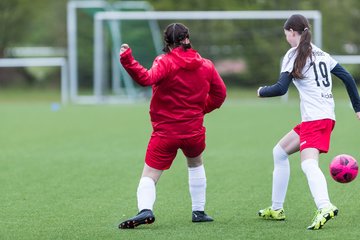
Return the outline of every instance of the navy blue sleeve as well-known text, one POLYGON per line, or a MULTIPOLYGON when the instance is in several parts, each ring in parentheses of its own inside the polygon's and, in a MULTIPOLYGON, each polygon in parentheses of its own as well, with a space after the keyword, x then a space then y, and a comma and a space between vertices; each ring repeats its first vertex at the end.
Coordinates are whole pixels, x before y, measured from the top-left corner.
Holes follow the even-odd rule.
POLYGON ((282 72, 278 81, 273 85, 269 86, 265 86, 260 89, 259 94, 260 97, 270 97, 281 96, 285 94, 288 90, 290 84, 293 78, 291 74, 287 72, 282 72))
POLYGON ((351 74, 344 69, 340 64, 337 64, 330 72, 339 78, 340 78, 346 87, 346 89, 350 98, 353 108, 355 112, 360 112, 360 99, 357 87, 355 82, 351 74))

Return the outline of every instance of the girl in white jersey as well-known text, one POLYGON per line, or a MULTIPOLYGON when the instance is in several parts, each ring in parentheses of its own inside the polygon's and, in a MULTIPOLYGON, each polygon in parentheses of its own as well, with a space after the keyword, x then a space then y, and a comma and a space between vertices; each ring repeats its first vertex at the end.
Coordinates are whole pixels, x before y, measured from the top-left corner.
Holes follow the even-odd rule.
POLYGON ((298 90, 300 97, 301 116, 302 120, 300 124, 296 126, 279 141, 273 150, 274 165, 272 189, 272 206, 259 211, 259 216, 266 219, 285 220, 283 205, 289 180, 290 170, 288 156, 296 152, 300 151, 302 169, 306 176, 310 190, 318 210, 311 225, 306 229, 313 230, 320 229, 326 222, 337 215, 339 209, 330 202, 328 192, 326 180, 318 164, 319 153, 328 153, 331 133, 335 125, 334 102, 332 92, 332 82, 331 73, 338 77, 344 82, 357 118, 360 119, 360 98, 355 82, 351 75, 328 54, 311 43, 311 35, 309 22, 304 16, 296 14, 291 16, 284 24, 284 31, 286 39, 292 48, 285 54, 281 69, 280 77, 277 83, 271 86, 260 87, 257 92, 258 97, 269 97, 285 95, 292 80, 298 90))

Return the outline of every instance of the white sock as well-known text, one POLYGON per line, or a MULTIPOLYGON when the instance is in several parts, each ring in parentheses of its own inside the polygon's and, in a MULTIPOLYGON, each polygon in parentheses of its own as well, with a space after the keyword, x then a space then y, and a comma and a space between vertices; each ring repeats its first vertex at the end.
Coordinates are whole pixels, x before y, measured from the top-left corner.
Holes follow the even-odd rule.
POLYGON ((200 165, 202 166, 192 168, 188 168, 189 178, 189 189, 191 197, 192 203, 192 211, 204 211, 206 199, 206 179, 205 170, 203 165, 200 165))
POLYGON ((156 196, 156 192, 155 183, 153 179, 149 177, 142 177, 140 180, 137 190, 137 196, 138 206, 139 212, 144 209, 148 209, 153 210, 153 206, 155 202, 156 196))
POLYGON ((327 183, 325 177, 318 164, 318 160, 314 159, 307 159, 303 161, 302 161, 301 165, 302 169, 305 174, 307 178, 311 193, 314 199, 316 205, 318 209, 323 209, 321 208, 327 207, 331 204, 329 198, 327 187, 327 183))
POLYGON ((282 208, 283 208, 283 203, 284 203, 288 185, 290 174, 290 167, 287 153, 283 150, 281 146, 277 144, 274 148, 273 150, 274 166, 273 174, 272 193, 272 209, 276 210, 282 208))

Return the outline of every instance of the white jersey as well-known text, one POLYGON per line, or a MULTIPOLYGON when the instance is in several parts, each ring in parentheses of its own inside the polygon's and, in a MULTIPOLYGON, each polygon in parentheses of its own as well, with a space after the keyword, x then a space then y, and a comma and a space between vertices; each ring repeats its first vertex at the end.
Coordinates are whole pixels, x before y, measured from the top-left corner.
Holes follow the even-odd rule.
MULTIPOLYGON (((294 84, 298 90, 300 97, 300 105, 302 122, 324 119, 331 119, 335 120, 334 105, 332 90, 332 80, 330 71, 336 66, 337 62, 329 54, 312 44, 312 55, 310 59, 309 57, 302 71, 303 77, 302 79, 293 79, 294 84)), ((293 71, 294 63, 296 56, 296 48, 291 48, 285 55, 282 63, 281 72, 287 72, 291 73, 293 71)))

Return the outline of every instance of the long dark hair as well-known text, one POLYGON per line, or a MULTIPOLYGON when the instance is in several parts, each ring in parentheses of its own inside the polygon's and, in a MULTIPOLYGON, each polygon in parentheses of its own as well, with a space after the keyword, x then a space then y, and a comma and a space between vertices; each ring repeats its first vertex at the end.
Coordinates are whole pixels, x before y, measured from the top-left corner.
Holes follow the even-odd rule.
POLYGON ((297 56, 294 63, 294 67, 292 73, 293 77, 299 79, 303 78, 302 71, 306 63, 308 57, 312 58, 312 50, 311 41, 312 37, 311 36, 310 25, 307 19, 303 16, 299 14, 295 14, 288 18, 284 25, 284 29, 288 30, 292 29, 294 31, 298 32, 301 36, 299 44, 296 49, 297 55, 297 56))
POLYGON ((181 46, 185 50, 191 48, 191 44, 189 43, 190 44, 180 43, 185 39, 190 37, 189 33, 189 29, 184 25, 180 23, 172 23, 167 26, 164 32, 164 39, 165 45, 163 49, 163 51, 167 53, 171 51, 171 49, 181 46))

